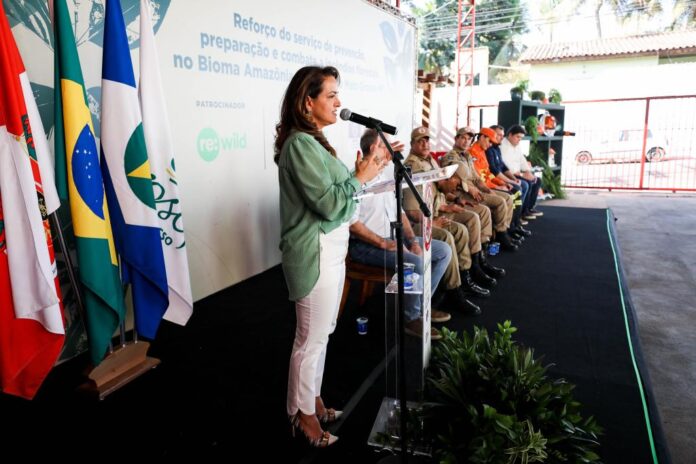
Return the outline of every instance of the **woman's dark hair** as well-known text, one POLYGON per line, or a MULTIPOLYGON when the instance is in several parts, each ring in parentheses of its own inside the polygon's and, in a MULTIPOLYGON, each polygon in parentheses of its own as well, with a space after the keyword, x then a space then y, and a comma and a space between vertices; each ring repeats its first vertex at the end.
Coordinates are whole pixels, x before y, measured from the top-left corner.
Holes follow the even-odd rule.
POLYGON ((280 121, 276 126, 275 149, 274 160, 277 164, 283 145, 293 129, 313 135, 314 139, 335 157, 336 153, 334 148, 330 144, 311 118, 306 112, 306 101, 307 97, 315 98, 321 93, 324 81, 327 77, 333 77, 340 82, 340 76, 338 70, 331 66, 324 67, 312 66, 307 66, 298 70, 291 80, 285 93, 281 106, 280 121))

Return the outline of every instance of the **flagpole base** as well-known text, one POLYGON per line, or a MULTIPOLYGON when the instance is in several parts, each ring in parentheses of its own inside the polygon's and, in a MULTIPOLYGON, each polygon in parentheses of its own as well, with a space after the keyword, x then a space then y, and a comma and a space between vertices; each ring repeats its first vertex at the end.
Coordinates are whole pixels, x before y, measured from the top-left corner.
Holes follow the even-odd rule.
POLYGON ((109 354, 101 363, 90 372, 88 382, 79 387, 79 391, 97 396, 101 400, 160 364, 161 360, 147 356, 150 343, 141 341, 139 342, 131 342, 109 354))

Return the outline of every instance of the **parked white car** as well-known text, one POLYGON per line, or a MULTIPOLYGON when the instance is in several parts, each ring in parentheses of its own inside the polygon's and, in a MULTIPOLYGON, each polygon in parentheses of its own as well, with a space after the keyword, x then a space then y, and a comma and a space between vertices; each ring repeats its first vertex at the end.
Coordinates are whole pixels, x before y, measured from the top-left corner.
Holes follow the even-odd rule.
MULTIPOLYGON (((577 152, 575 159, 578 164, 588 164, 594 161, 623 162, 641 160, 643 143, 643 129, 627 129, 618 131, 597 141, 591 141, 583 143, 584 147, 577 152)), ((648 129, 646 149, 646 162, 660 161, 666 157, 669 141, 664 137, 654 134, 648 129)))

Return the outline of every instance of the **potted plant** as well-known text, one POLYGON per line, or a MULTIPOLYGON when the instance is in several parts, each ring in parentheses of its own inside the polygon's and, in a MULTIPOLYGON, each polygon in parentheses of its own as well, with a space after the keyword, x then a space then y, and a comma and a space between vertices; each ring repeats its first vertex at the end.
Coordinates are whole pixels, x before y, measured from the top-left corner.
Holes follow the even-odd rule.
POLYGON ((560 104, 562 100, 562 97, 558 89, 552 88, 549 92, 548 97, 550 102, 556 104, 560 104))
POLYGON ((531 100, 542 102, 546 97, 545 93, 542 91, 535 90, 530 92, 530 96, 531 100))
POLYGON ((511 100, 516 101, 522 100, 524 96, 524 92, 522 88, 515 86, 510 89, 511 99, 511 100))
POLYGON ((515 86, 510 90, 511 94, 511 100, 520 100, 524 99, 524 95, 528 92, 529 86, 529 82, 526 78, 517 82, 515 86))
POLYGON ((432 428, 436 458, 442 463, 490 463, 543 462, 592 463, 600 460, 595 451, 599 446, 598 435, 602 433, 594 418, 581 416, 580 405, 573 397, 574 386, 561 379, 553 381, 547 377, 547 369, 534 356, 533 350, 519 345, 511 339, 516 330, 508 320, 489 336, 487 330, 474 327, 472 335, 465 332, 460 336, 443 328, 443 340, 433 347, 433 356, 428 372, 428 393, 437 405, 430 409, 427 427, 432 428))

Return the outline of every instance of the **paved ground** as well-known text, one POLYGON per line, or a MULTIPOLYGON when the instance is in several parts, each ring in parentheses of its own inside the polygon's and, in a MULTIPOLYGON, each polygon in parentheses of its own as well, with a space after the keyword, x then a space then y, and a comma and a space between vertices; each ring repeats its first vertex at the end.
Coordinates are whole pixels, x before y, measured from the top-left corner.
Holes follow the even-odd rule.
POLYGON ((604 163, 579 165, 572 159, 563 158, 562 177, 564 185, 570 185, 579 187, 586 186, 594 186, 612 188, 640 188, 641 170, 643 171, 643 187, 648 188, 696 188, 696 157, 674 157, 664 161, 647 163, 643 166, 638 162, 604 163))
POLYGON ((567 200, 551 200, 547 205, 597 208, 611 208, 618 219, 616 226, 623 259, 623 264, 639 324, 640 336, 669 448, 675 464, 688 464, 696 462, 696 399, 696 332, 693 327, 696 320, 696 195, 676 194, 627 193, 590 191, 572 191, 567 200))

